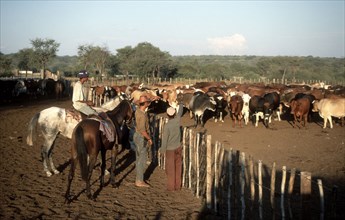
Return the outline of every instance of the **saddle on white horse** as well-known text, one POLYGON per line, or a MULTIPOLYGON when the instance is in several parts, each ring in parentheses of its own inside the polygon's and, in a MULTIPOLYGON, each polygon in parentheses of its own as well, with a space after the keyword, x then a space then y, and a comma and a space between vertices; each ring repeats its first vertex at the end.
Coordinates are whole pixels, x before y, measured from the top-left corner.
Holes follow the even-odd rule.
POLYGON ((66 118, 66 122, 70 122, 72 120, 77 120, 75 121, 79 122, 83 119, 82 114, 78 111, 74 109, 65 109, 66 118))

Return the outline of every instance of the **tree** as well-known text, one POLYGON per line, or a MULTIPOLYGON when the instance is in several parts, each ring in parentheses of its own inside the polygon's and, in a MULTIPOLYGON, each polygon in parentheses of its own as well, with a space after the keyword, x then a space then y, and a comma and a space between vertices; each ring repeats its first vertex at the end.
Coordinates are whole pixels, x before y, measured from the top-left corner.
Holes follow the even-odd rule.
POLYGON ((262 58, 257 62, 256 67, 257 65, 257 69, 259 73, 259 74, 262 78, 266 78, 270 70, 271 66, 271 64, 269 60, 265 58, 262 58))
POLYGON ((169 53, 160 51, 160 49, 147 42, 143 42, 138 44, 134 49, 133 59, 134 61, 134 73, 142 78, 146 78, 151 77, 155 79, 157 77, 167 77, 168 73, 172 74, 171 73, 175 71, 169 71, 176 68, 171 59, 171 55, 169 53))
POLYGON ((12 75, 11 71, 12 65, 12 60, 8 57, 2 53, 0 51, 0 76, 7 76, 12 75))
POLYGON ((82 45, 78 47, 78 52, 79 60, 82 64, 85 70, 86 69, 91 69, 91 71, 98 72, 102 77, 103 73, 106 77, 107 74, 106 69, 109 63, 110 57, 111 55, 108 49, 109 48, 96 46, 88 45, 82 45))
POLYGON ((173 62, 169 53, 160 51, 160 49, 147 42, 143 42, 138 44, 134 49, 129 46, 117 50, 117 56, 119 60, 120 64, 120 71, 128 77, 128 73, 136 75, 142 79, 145 79, 150 77, 154 78, 154 82, 156 77, 171 77, 177 73, 176 64, 173 62))
POLYGON ((43 67, 43 73, 45 72, 46 66, 49 61, 51 61, 52 58, 56 57, 56 54, 60 45, 59 43, 55 42, 55 40, 51 39, 45 39, 37 38, 33 40, 31 40, 31 43, 33 47, 33 59, 39 64, 42 69, 43 67))
POLYGON ((126 76, 126 85, 128 85, 128 78, 131 67, 131 62, 132 62, 131 58, 134 52, 134 50, 131 46, 127 46, 123 48, 117 50, 117 54, 116 56, 119 62, 119 70, 122 74, 126 76))
POLYGON ((90 45, 80 45, 78 48, 78 55, 79 61, 85 70, 89 68, 87 67, 91 67, 92 63, 92 58, 91 54, 92 48, 94 46, 90 45))
POLYGON ((33 69, 34 65, 33 54, 34 53, 33 49, 29 48, 24 48, 26 49, 22 49, 17 53, 18 61, 19 59, 18 68, 21 70, 25 70, 26 74, 26 78, 27 76, 27 71, 31 69, 33 69))

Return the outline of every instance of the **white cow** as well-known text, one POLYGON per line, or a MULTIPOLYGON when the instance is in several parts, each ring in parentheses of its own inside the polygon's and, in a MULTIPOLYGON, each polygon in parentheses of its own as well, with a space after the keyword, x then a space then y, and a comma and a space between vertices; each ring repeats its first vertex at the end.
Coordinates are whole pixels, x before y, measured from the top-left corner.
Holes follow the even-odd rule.
POLYGON ((327 128, 327 120, 328 120, 330 124, 330 128, 333 128, 332 117, 337 117, 342 119, 342 126, 344 125, 345 109, 345 98, 334 99, 330 99, 326 98, 324 99, 319 100, 321 101, 314 101, 313 104, 313 112, 317 112, 318 110, 320 117, 324 118, 324 124, 323 128, 327 128))
POLYGON ((245 122, 245 125, 247 125, 249 121, 249 111, 250 113, 249 106, 249 102, 251 98, 248 94, 244 93, 242 96, 243 102, 242 114, 245 122))

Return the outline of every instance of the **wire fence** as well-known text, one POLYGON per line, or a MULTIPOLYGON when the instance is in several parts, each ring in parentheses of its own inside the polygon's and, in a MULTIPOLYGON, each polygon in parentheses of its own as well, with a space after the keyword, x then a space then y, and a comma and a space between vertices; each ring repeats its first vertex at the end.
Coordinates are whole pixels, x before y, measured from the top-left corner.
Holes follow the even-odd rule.
MULTIPOLYGON (((337 186, 330 187, 324 185, 322 179, 314 179, 310 172, 299 171, 294 168, 289 170, 286 166, 278 168, 274 162, 271 167, 260 161, 256 161, 253 157, 242 152, 232 149, 226 149, 223 144, 217 141, 212 144, 212 136, 202 132, 197 132, 196 129, 184 127, 182 133, 183 158, 182 183, 182 187, 190 189, 196 197, 200 197, 207 208, 217 216, 228 219, 335 219, 344 217, 341 210, 338 209, 345 203, 344 195, 339 195, 337 186)), ((158 152, 161 141, 161 134, 167 120, 161 117, 153 119, 156 135, 154 151, 158 152)), ((162 170, 165 166, 165 155, 157 153, 158 165, 162 170)))

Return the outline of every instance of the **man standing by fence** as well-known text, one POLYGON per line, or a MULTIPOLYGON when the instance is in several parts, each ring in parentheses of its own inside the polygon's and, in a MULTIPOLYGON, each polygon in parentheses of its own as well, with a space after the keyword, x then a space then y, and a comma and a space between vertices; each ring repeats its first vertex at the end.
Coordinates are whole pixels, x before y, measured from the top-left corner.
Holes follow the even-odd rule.
POLYGON ((149 119, 146 111, 151 101, 145 96, 140 96, 138 103, 139 107, 135 112, 136 130, 133 136, 133 140, 136 146, 136 178, 135 185, 138 187, 150 187, 144 180, 144 169, 146 165, 147 155, 147 148, 153 144, 150 134, 149 123, 149 119))
POLYGON ((166 166, 165 168, 167 176, 167 191, 181 190, 182 159, 181 134, 181 129, 180 122, 183 111, 183 107, 180 102, 177 114, 175 108, 171 107, 167 108, 167 114, 169 118, 168 123, 164 127, 160 152, 166 154, 166 166))

